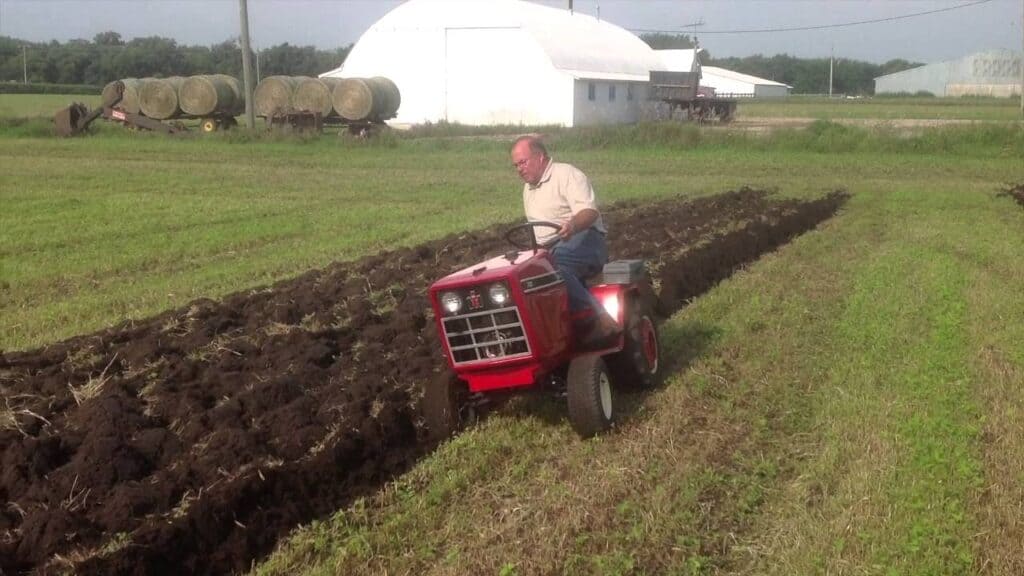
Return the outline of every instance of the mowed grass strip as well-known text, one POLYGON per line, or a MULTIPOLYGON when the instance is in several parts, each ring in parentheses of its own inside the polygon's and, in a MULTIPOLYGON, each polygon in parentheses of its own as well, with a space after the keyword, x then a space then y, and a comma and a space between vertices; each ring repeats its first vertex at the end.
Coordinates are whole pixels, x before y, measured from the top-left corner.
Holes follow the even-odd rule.
POLYGON ((911 119, 944 120, 1011 121, 1020 119, 1019 100, 1014 98, 915 98, 878 96, 851 99, 815 97, 796 95, 783 99, 740 100, 737 111, 738 117, 796 117, 833 120, 844 119, 901 120, 911 119))
POLYGON ((1013 234, 994 195, 976 187, 944 187, 927 191, 900 189, 854 199, 842 228, 844 256, 820 262, 823 267, 845 276, 849 294, 833 303, 824 321, 829 333, 816 355, 822 372, 816 385, 807 391, 813 408, 807 436, 795 438, 795 452, 800 455, 794 472, 767 501, 757 525, 734 550, 731 563, 752 574, 843 573, 955 574, 969 572, 978 562, 978 519, 972 507, 982 485, 983 450, 979 428, 985 411, 975 398, 975 388, 986 384, 971 378, 972 339, 967 320, 969 288, 976 279, 992 273, 1000 265, 982 257, 990 244, 1013 234), (872 209, 854 217, 867 202, 872 209))
MULTIPOLYGON (((261 574, 308 573, 546 574, 550 573, 959 574, 983 569, 994 574, 1016 574, 1020 507, 1009 506, 1021 492, 1019 468, 1024 446, 1011 436, 987 447, 981 423, 1005 434, 1020 424, 1020 391, 1007 384, 993 393, 979 376, 996 369, 1008 383, 1019 368, 1019 352, 1004 351, 1018 327, 981 342, 971 318, 977 302, 1005 294, 988 282, 1007 278, 996 254, 1020 256, 1019 230, 1024 214, 1006 210, 1008 201, 994 199, 995 187, 958 183, 921 189, 854 186, 855 196, 838 217, 731 278, 662 326, 675 375, 663 389, 637 398, 631 415, 614 434, 586 442, 575 438, 556 403, 532 405, 494 419, 447 444, 388 489, 299 532, 255 572, 261 574), (985 490, 987 476, 997 473, 999 486, 985 490), (1003 349, 1003 362, 993 363, 991 351, 1003 349)), ((1020 305, 995 307, 1007 313, 1020 305)))
MULTIPOLYGON (((383 140, 379 143, 348 146, 325 137, 317 141, 236 141, 238 137, 173 139, 124 131, 77 139, 0 138, 0 189, 4 208, 0 215, 0 348, 22 349, 105 327, 124 319, 144 317, 200 297, 216 297, 398 245, 410 245, 447 234, 521 217, 520 183, 508 164, 506 142, 486 140, 383 140)), ((1024 144, 1019 130, 1000 128, 942 131, 910 138, 822 124, 806 132, 783 132, 764 139, 725 134, 705 135, 692 127, 662 126, 569 132, 555 136, 554 157, 580 165, 591 177, 603 202, 632 198, 688 197, 719 192, 743 186, 782 187, 785 194, 808 197, 866 178, 890 182, 1005 179, 1024 144), (957 152, 954 164, 942 153, 957 152)))
POLYGON ((1010 198, 1003 198, 997 206, 1002 212, 988 221, 987 243, 975 245, 970 256, 976 271, 967 290, 967 321, 969 341, 969 367, 973 382, 973 397, 985 415, 981 422, 982 438, 983 487, 972 505, 972 511, 979 521, 974 568, 981 574, 1024 574, 1024 415, 1024 300, 1021 296, 1024 282, 1024 211, 1010 198))

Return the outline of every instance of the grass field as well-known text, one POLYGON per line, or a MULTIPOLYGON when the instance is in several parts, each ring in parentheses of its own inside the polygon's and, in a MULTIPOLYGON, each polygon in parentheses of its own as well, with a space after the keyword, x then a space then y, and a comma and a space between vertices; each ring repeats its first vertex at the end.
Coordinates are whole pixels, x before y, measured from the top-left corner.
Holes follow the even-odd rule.
MULTIPOLYGON (((583 442, 575 436, 556 404, 520 404, 449 442, 386 489, 302 530, 255 572, 266 574, 575 574, 1019 574, 1024 572, 1024 515, 1024 347, 1024 209, 995 193, 1008 183, 1024 181, 1024 132, 1018 125, 945 128, 910 136, 818 123, 809 129, 757 137, 676 127, 570 131, 553 142, 556 156, 588 171, 603 200, 705 195, 749 184, 804 198, 845 187, 854 197, 834 220, 752 265, 672 317, 663 326, 669 381, 654 393, 633 397, 630 415, 613 434, 583 442)), ((0 332, 0 348, 27 348, 183 304, 201 295, 214 297, 380 249, 517 218, 522 208, 503 141, 450 139, 384 139, 377 143, 232 139, 178 140, 107 132, 89 140, 0 137, 0 332)))
POLYGON ((0 94, 0 118, 35 118, 40 117, 51 118, 56 111, 78 101, 91 107, 99 105, 100 101, 100 95, 73 95, 51 94, 0 94))
POLYGON ((832 99, 820 97, 791 96, 785 99, 765 99, 753 101, 740 101, 737 111, 738 118, 755 117, 805 117, 830 120, 845 119, 901 120, 905 119, 1013 121, 1021 119, 1019 98, 907 98, 881 97, 850 99, 832 99))

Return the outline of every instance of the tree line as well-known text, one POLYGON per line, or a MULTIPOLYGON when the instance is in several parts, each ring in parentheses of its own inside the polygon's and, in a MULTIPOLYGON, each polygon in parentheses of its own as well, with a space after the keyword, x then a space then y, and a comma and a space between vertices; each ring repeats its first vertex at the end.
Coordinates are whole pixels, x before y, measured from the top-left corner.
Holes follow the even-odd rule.
MULTIPOLYGON (((792 86, 792 94, 823 94, 829 92, 830 58, 799 58, 783 54, 772 56, 755 55, 744 57, 715 58, 705 49, 700 60, 702 65, 714 66, 779 82, 792 86)), ((873 94, 875 77, 897 72, 923 65, 902 59, 894 59, 882 64, 878 64, 845 58, 837 58, 832 61, 832 92, 840 94, 863 95, 873 94)), ((679 34, 650 33, 639 36, 653 49, 682 49, 693 48, 695 43, 689 35, 679 34)))
MULTIPOLYGON (((162 77, 220 73, 242 77, 242 51, 233 39, 209 46, 180 45, 173 39, 154 36, 124 40, 118 32, 108 31, 95 35, 92 40, 72 40, 65 42, 34 43, 0 36, 0 82, 21 82, 26 68, 29 82, 101 86, 115 79, 133 77, 162 77)), ((721 67, 784 83, 793 87, 792 93, 827 93, 829 89, 829 58, 799 58, 787 55, 716 58, 706 51, 701 54, 701 64, 721 67)), ((260 76, 278 75, 316 75, 341 66, 352 45, 332 50, 321 50, 311 46, 295 46, 285 43, 258 51, 260 76)), ((921 65, 898 58, 882 64, 839 58, 833 62, 833 93, 872 94, 874 77, 921 65)), ((642 39, 655 49, 692 48, 694 43, 688 34, 641 34, 642 39)))
MULTIPOLYGON (((72 40, 65 42, 34 43, 0 36, 0 82, 20 82, 24 80, 26 68, 29 83, 77 84, 101 86, 116 79, 134 77, 163 77, 221 73, 242 78, 242 54, 239 46, 233 39, 209 46, 179 45, 175 40, 156 36, 137 38, 125 41, 117 32, 102 32, 90 40, 72 40)), ((286 43, 259 50, 258 57, 261 77, 276 75, 315 75, 337 68, 344 60, 352 46, 330 50, 321 50, 311 46, 295 46, 286 43)))

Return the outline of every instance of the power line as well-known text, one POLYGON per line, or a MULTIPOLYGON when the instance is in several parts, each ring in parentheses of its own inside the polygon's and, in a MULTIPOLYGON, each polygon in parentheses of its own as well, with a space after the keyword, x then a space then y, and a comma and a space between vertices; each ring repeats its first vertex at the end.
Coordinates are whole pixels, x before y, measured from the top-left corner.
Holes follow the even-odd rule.
MULTIPOLYGON (((803 31, 837 28, 893 21, 966 8, 991 2, 993 0, 976 0, 976 1, 956 6, 914 13, 891 17, 851 22, 810 26, 780 28, 758 29, 712 30, 702 30, 701 34, 769 33, 778 32, 803 31)), ((680 34, 681 30, 630 29, 634 32, 647 33, 680 34)))

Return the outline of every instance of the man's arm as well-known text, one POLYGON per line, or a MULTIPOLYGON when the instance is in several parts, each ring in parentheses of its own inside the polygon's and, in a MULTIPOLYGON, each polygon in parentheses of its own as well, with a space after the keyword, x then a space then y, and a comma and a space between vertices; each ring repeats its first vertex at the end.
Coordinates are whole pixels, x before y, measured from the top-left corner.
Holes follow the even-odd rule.
POLYGON ((586 208, 573 215, 562 227, 557 234, 564 240, 568 239, 577 232, 582 231, 592 226, 597 219, 599 215, 598 211, 590 208, 586 208))

